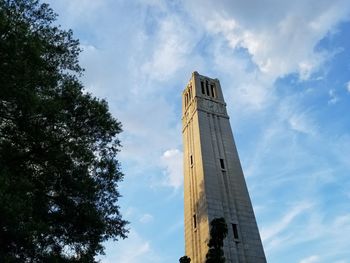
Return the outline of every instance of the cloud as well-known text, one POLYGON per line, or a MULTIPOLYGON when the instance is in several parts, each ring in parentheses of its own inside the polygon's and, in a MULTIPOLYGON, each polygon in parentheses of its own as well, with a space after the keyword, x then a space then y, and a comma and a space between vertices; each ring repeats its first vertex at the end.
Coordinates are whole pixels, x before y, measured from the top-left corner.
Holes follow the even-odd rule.
POLYGON ((346 83, 346 88, 349 93, 350 91, 350 81, 346 83))
POLYGON ((313 256, 310 256, 301 260, 299 263, 315 263, 320 262, 320 257, 316 255, 311 255, 313 256))
POLYGON ((69 26, 68 28, 77 27, 83 26, 85 30, 91 30, 95 27, 94 25, 97 21, 101 21, 101 13, 105 14, 108 10, 109 0, 98 0, 94 1, 86 0, 62 0, 58 1, 48 0, 47 1, 56 13, 59 10, 64 10, 65 13, 59 12, 59 17, 64 15, 64 19, 59 19, 61 24, 69 26))
POLYGON ((74 0, 70 1, 65 1, 66 6, 67 4, 67 9, 70 13, 76 17, 85 16, 90 16, 99 12, 99 9, 106 6, 106 5, 108 1, 104 0, 96 0, 92 2, 89 0, 74 0))
POLYGON ((163 168, 164 167, 165 167, 165 171, 164 172, 166 176, 164 183, 169 186, 173 187, 176 189, 180 187, 182 185, 183 181, 183 169, 182 160, 183 156, 182 152, 177 149, 171 149, 164 152, 161 158, 163 168))
POLYGON ((240 0, 215 2, 193 0, 186 3, 200 22, 201 21, 209 32, 225 38, 232 49, 243 48, 251 55, 252 60, 262 72, 277 78, 296 71, 302 80, 308 79, 319 67, 327 57, 325 53, 315 51, 315 46, 331 29, 341 21, 348 18, 350 6, 347 2, 342 0, 331 3, 327 1, 314 1, 306 3, 302 1, 297 1, 280 4, 275 1, 261 1, 257 2, 240 0), (211 10, 209 17, 207 10, 211 10))
POLYGON ((291 129, 298 132, 311 135, 315 134, 316 130, 311 119, 307 117, 306 113, 298 113, 300 114, 295 114, 291 115, 288 121, 289 124, 291 129))
POLYGON ((263 241, 266 242, 271 239, 275 238, 278 234, 285 230, 297 216, 303 213, 307 210, 311 208, 313 206, 309 203, 304 202, 306 203, 302 203, 295 206, 279 220, 279 221, 267 228, 263 228, 261 231, 261 236, 263 241))
POLYGON ((330 89, 329 92, 329 97, 330 97, 328 101, 328 104, 332 104, 331 105, 335 104, 339 101, 339 97, 336 94, 334 89, 330 89))
POLYGON ((340 230, 346 228, 350 228, 350 214, 344 214, 346 215, 342 215, 336 218, 333 224, 333 227, 339 231, 340 230))
POLYGON ((108 255, 108 259, 106 256, 101 256, 97 258, 103 263, 112 263, 116 262, 125 263, 135 263, 148 262, 161 263, 163 262, 158 254, 154 250, 151 245, 150 241, 143 239, 135 230, 131 230, 129 234, 127 239, 119 241, 117 244, 114 242, 110 242, 106 244, 106 255, 108 255))
POLYGON ((144 223, 142 224, 146 224, 152 222, 154 218, 151 214, 145 213, 147 214, 144 214, 140 217, 139 222, 144 223))
POLYGON ((163 98, 152 95, 149 95, 147 100, 136 98, 125 101, 128 103, 120 105, 119 114, 119 118, 122 122, 125 133, 122 138, 123 140, 123 150, 120 154, 126 159, 136 161, 138 165, 141 165, 145 167, 158 166, 159 158, 166 147, 177 147, 181 139, 180 135, 182 131, 172 126, 175 118, 174 112, 171 105, 163 98), (152 101, 157 101, 157 103, 149 103, 148 98, 152 101))
POLYGON ((163 81, 173 76, 176 71, 185 66, 191 51, 194 45, 193 36, 194 32, 191 32, 191 29, 185 26, 183 22, 178 17, 174 16, 163 19, 160 21, 157 35, 154 40, 156 45, 153 48, 153 53, 149 61, 145 62, 141 67, 141 74, 147 76, 151 80, 163 81))

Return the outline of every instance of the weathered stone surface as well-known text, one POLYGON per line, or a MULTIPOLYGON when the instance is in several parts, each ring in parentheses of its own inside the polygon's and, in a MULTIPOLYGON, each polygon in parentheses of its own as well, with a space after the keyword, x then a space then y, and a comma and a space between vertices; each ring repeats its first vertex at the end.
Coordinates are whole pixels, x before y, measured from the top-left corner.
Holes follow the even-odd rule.
POLYGON ((265 256, 254 214, 235 144, 219 80, 206 77, 194 72, 187 86, 183 92, 183 114, 182 118, 183 128, 184 156, 184 192, 185 234, 185 245, 186 255, 192 259, 190 263, 204 263, 206 254, 208 249, 207 245, 209 238, 209 224, 212 219, 219 217, 224 217, 229 228, 229 232, 224 245, 224 250, 227 263, 262 263, 266 262, 265 256), (238 238, 234 237, 233 225, 237 228, 238 238))

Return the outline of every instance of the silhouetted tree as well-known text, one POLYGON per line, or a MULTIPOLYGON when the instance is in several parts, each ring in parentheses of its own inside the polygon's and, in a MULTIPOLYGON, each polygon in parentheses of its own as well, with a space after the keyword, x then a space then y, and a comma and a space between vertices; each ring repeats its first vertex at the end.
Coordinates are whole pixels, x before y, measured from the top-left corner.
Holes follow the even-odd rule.
POLYGON ((191 261, 191 260, 188 256, 184 256, 180 258, 179 261, 181 263, 190 263, 191 261))
POLYGON ((216 218, 211 221, 210 238, 208 245, 209 248, 206 257, 206 263, 224 263, 225 261, 224 253, 222 247, 223 249, 223 243, 225 238, 226 238, 228 231, 227 225, 224 218, 216 218))
POLYGON ((56 14, 45 4, 41 4, 36 0, 0 0, 0 262, 95 262, 94 256, 103 252, 102 242, 108 239, 126 238, 126 222, 122 219, 117 202, 120 196, 117 189, 117 184, 123 177, 116 157, 120 146, 116 135, 121 132, 121 124, 110 115, 106 101, 100 100, 85 92, 78 78, 83 71, 78 63, 79 42, 73 38, 71 31, 65 31, 54 25, 56 14))

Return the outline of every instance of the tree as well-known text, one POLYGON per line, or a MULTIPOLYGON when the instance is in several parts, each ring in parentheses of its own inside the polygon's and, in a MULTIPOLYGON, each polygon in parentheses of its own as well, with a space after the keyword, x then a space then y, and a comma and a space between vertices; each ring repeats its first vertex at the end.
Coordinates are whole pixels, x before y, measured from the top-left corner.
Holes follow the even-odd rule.
POLYGON ((54 25, 56 15, 47 4, 41 4, 36 0, 0 0, 0 262, 95 262, 94 256, 103 252, 102 242, 109 239, 125 238, 127 233, 126 224, 119 211, 118 200, 120 196, 117 187, 123 176, 116 158, 120 148, 120 142, 116 136, 121 132, 121 123, 111 116, 106 101, 98 99, 85 92, 78 78, 84 72, 78 63, 79 42, 73 38, 72 31, 65 31, 54 25))
POLYGON ((191 260, 188 256, 184 256, 180 258, 179 261, 181 263, 190 263, 191 261, 191 260))
POLYGON ((227 235, 228 231, 227 225, 224 218, 216 218, 211 221, 210 238, 208 245, 209 248, 206 257, 206 263, 225 263, 225 259, 224 254, 222 247, 223 247, 223 242, 227 235))

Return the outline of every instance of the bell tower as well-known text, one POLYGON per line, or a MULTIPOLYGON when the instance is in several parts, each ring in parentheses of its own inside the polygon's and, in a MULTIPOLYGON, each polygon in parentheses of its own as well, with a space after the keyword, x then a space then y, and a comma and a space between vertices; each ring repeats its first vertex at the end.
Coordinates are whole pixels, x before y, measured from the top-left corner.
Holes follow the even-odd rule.
POLYGON ((224 99, 219 80, 206 77, 194 72, 182 95, 182 113, 184 156, 184 203, 185 225, 185 245, 186 255, 191 258, 191 263, 204 263, 206 254, 208 250, 210 220, 220 217, 224 217, 228 227, 228 235, 224 242, 224 252, 227 263, 267 263, 251 202, 235 144, 224 99))

